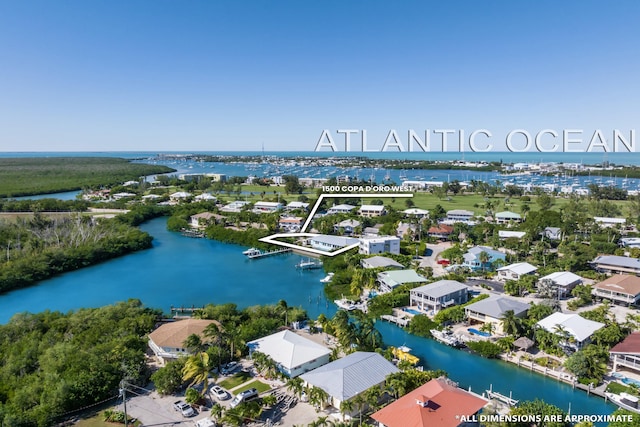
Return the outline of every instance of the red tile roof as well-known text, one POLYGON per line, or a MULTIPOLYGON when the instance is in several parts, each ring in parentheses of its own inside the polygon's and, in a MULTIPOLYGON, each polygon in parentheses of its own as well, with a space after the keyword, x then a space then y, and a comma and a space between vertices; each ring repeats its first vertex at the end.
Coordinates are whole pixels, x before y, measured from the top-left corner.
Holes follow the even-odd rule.
POLYGON ((391 404, 373 414, 372 418, 388 427, 422 427, 426 426, 453 427, 460 425, 460 416, 470 416, 476 413, 487 404, 487 400, 481 398, 447 383, 445 379, 440 378, 432 380, 415 390, 407 394, 391 404))
POLYGON ((437 226, 433 226, 429 228, 428 233, 437 234, 449 234, 453 232, 453 227, 445 224, 440 224, 437 226))
POLYGON ((638 354, 640 354, 640 332, 634 332, 629 335, 621 342, 616 345, 610 349, 610 353, 638 354))

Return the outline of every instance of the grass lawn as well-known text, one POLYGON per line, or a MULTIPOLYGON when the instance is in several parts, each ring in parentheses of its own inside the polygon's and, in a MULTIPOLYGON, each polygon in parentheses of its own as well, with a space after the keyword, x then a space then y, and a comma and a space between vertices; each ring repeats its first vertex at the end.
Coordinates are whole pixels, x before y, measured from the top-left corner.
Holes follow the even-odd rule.
POLYGON ((638 391, 631 387, 623 385, 617 382, 611 382, 606 386, 606 391, 609 392, 616 394, 620 394, 621 392, 625 392, 629 394, 636 395, 637 395, 638 391))
POLYGON ((220 382, 219 385, 228 390, 232 389, 245 382, 251 378, 249 374, 241 371, 235 374, 235 375, 220 382))
MULTIPOLYGON (((80 427, 112 427, 120 425, 124 427, 124 424, 109 422, 104 421, 103 415, 103 411, 102 411, 92 416, 87 418, 82 418, 73 425, 80 427)), ((131 424, 132 417, 129 417, 129 425, 139 426, 141 425, 140 421, 136 420, 131 424)))
POLYGON ((241 393, 243 391, 247 390, 251 388, 256 388, 260 394, 261 393, 267 391, 271 389, 271 386, 258 380, 255 380, 251 382, 246 384, 242 387, 234 391, 235 394, 241 393))

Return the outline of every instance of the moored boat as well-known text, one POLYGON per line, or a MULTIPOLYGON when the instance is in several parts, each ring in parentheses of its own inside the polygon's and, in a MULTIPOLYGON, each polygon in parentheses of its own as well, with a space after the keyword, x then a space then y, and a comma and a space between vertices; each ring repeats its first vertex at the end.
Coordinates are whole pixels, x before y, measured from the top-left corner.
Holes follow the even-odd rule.
POLYGON ((334 275, 334 273, 333 272, 329 272, 324 278, 319 281, 322 283, 329 283, 332 279, 334 275))
POLYGON ((314 260, 306 259, 308 260, 303 260, 296 264, 296 268, 303 270, 316 269, 322 268, 323 265, 321 260, 314 260))
POLYGON ((442 331, 435 329, 431 329, 430 332, 433 338, 443 343, 453 347, 460 347, 464 345, 464 343, 450 331, 442 331))
POLYGON ((357 307, 356 303, 354 301, 343 298, 344 299, 334 300, 334 302, 338 307, 339 309, 343 309, 349 311, 355 310, 357 307))
POLYGON ((255 248, 250 248, 250 249, 243 251, 242 254, 249 257, 259 255, 262 253, 259 249, 255 248))
POLYGON ((623 392, 619 394, 609 393, 611 392, 604 392, 605 396, 615 404, 621 408, 640 414, 639 402, 639 398, 630 394, 623 392))
POLYGON ((391 347, 391 350, 394 357, 400 361, 406 361, 415 366, 419 362, 419 358, 417 356, 410 354, 411 348, 403 345, 399 347, 391 347))

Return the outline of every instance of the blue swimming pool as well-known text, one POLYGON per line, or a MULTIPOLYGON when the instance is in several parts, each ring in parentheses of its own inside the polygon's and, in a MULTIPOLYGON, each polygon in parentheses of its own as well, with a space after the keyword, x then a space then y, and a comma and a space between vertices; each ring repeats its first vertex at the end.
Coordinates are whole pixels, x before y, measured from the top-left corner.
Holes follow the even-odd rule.
POLYGON ((403 308, 403 311, 408 313, 410 314, 417 315, 424 314, 419 311, 414 309, 408 308, 404 307, 406 308, 403 308))
POLYGON ((613 376, 623 382, 624 384, 629 385, 634 385, 640 386, 640 381, 634 380, 636 379, 629 378, 617 372, 612 374, 613 376))
POLYGON ((474 328, 469 328, 466 330, 471 333, 477 335, 485 337, 489 337, 492 335, 488 333, 478 330, 474 328))

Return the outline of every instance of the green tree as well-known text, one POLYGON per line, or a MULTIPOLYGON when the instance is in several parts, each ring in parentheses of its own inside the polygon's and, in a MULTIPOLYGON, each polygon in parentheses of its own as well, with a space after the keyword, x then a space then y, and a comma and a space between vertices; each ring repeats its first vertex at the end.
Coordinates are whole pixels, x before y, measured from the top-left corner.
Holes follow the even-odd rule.
POLYGON ((202 383, 202 390, 201 394, 204 395, 208 389, 208 379, 211 368, 209 364, 209 355, 205 352, 202 352, 188 357, 183 369, 183 380, 187 381, 191 380, 190 387, 198 383, 202 383))
POLYGON ((169 395, 178 391, 183 384, 182 373, 186 360, 186 358, 181 358, 174 361, 170 361, 151 375, 151 379, 155 386, 157 391, 162 395, 169 395))
POLYGON ((503 332, 509 335, 512 335, 517 337, 520 331, 521 327, 521 319, 516 316, 513 310, 508 310, 504 312, 501 321, 503 332))

